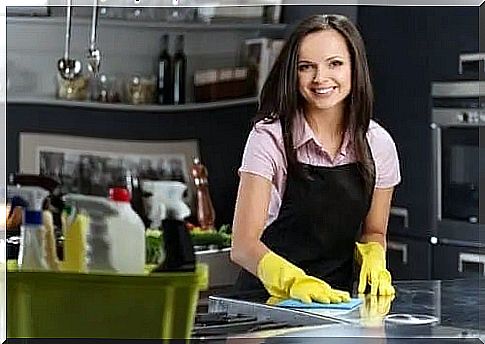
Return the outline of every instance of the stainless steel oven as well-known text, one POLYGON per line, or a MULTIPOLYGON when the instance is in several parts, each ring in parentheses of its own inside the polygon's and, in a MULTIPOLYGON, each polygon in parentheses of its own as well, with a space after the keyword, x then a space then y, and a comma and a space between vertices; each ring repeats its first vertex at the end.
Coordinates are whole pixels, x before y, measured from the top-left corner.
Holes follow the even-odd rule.
POLYGON ((480 169, 485 163, 485 148, 479 137, 484 134, 485 122, 485 82, 477 80, 460 80, 449 82, 432 82, 432 94, 433 106, 431 115, 433 172, 432 181, 432 218, 433 228, 438 238, 458 243, 465 242, 480 243, 480 233, 483 229, 484 217, 479 210, 479 188, 481 176, 480 169))

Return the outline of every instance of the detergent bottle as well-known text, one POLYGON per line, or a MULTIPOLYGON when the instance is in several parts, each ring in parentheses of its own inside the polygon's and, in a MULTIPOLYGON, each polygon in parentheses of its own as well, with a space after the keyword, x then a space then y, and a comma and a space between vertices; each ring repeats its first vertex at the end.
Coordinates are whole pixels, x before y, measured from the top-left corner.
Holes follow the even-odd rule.
POLYGON ((86 236, 86 263, 88 272, 116 272, 117 260, 114 247, 117 233, 115 228, 110 225, 109 221, 111 217, 115 217, 119 215, 117 208, 112 202, 105 198, 96 196, 91 196, 79 194, 67 194, 65 197, 65 204, 72 207, 78 212, 89 218, 86 236))
POLYGON ((109 189, 109 198, 115 206, 118 211, 118 216, 109 218, 109 227, 113 228, 114 242, 115 269, 120 273, 127 274, 141 274, 144 272, 145 258, 145 226, 139 215, 135 212, 130 203, 131 197, 129 191, 125 188, 118 187, 109 189))

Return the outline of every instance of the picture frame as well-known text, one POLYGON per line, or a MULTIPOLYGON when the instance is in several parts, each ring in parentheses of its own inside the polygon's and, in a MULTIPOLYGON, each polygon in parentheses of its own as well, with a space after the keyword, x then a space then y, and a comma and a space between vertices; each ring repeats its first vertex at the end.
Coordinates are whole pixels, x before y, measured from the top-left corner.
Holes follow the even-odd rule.
POLYGON ((19 172, 29 174, 41 174, 56 178, 62 182, 62 192, 82 193, 101 196, 106 194, 110 185, 119 183, 122 178, 136 176, 140 179, 161 180, 177 180, 185 183, 187 187, 185 202, 192 206, 194 201, 195 187, 190 171, 193 159, 200 156, 198 140, 176 140, 154 141, 110 139, 54 134, 21 132, 20 136, 19 149, 19 172))

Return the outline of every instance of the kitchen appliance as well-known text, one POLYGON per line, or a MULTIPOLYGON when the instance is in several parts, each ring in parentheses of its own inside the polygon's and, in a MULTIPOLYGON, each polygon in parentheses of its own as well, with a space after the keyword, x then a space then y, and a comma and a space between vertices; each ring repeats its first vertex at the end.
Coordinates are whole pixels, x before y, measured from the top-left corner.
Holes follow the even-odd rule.
POLYGON ((432 222, 434 233, 441 239, 459 242, 470 242, 479 243, 479 234, 483 227, 484 216, 480 216, 479 207, 479 192, 480 176, 480 167, 484 167, 485 157, 485 148, 478 138, 483 135, 485 124, 485 82, 482 76, 484 69, 483 62, 485 58, 485 54, 462 54, 459 60, 459 80, 432 82, 432 107, 431 118, 432 140, 432 222), (475 67, 470 67, 467 63, 471 63, 475 67))
POLYGON ((477 304, 478 297, 483 291, 483 278, 440 281, 395 281, 396 295, 387 309, 382 308, 382 297, 367 295, 363 298, 363 305, 351 310, 335 310, 289 309, 265 304, 265 298, 257 292, 251 292, 214 295, 209 297, 209 313, 197 315, 192 338, 205 340, 211 343, 285 343, 435 343, 475 343, 479 335, 483 332, 485 324, 480 321, 480 314, 484 311, 483 304, 477 304), (271 322, 274 329, 258 329, 254 330, 238 329, 238 322, 243 319, 249 322, 266 321, 271 322), (211 323, 212 318, 228 321, 211 323), (203 332, 204 327, 214 333, 203 332))

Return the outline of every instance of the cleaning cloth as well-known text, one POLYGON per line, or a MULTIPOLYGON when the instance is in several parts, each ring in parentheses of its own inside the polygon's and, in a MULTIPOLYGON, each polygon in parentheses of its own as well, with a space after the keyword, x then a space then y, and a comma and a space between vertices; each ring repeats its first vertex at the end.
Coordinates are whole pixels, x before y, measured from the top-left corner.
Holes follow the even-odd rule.
POLYGON ((276 304, 278 306, 288 308, 313 308, 334 309, 351 310, 355 308, 361 304, 362 300, 358 298, 351 298, 351 300, 347 302, 337 303, 333 303, 327 304, 314 302, 307 304, 294 299, 290 299, 284 300, 276 304))

